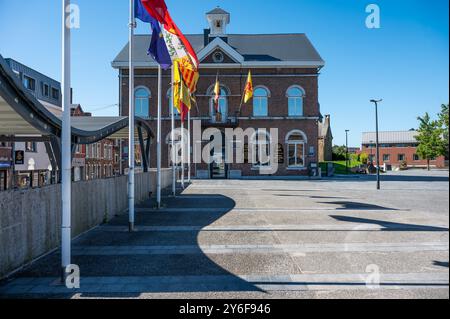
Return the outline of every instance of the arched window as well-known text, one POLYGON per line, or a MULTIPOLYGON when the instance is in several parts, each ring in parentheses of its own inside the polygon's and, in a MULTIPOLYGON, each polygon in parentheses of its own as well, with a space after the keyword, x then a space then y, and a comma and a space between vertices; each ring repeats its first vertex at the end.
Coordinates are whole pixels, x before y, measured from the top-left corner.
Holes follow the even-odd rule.
POLYGON ((270 135, 266 130, 262 129, 257 131, 251 138, 252 150, 252 162, 254 167, 269 167, 271 163, 270 162, 270 150, 271 152, 270 144, 271 140, 270 135))
POLYGON ((173 106, 172 92, 172 88, 170 88, 167 93, 168 102, 169 108, 169 113, 170 117, 172 114, 172 110, 174 113, 175 117, 179 117, 180 115, 180 114, 177 108, 173 106))
POLYGON ((289 88, 287 92, 288 104, 288 112, 289 116, 297 117, 302 116, 304 115, 303 102, 304 102, 305 92, 301 87, 295 86, 290 88, 289 88))
POLYGON ((212 122, 226 122, 228 117, 228 98, 229 94, 228 91, 225 87, 221 87, 221 91, 219 99, 218 108, 215 102, 215 100, 214 85, 212 85, 208 91, 208 96, 210 96, 210 112, 212 120, 212 122))
POLYGON ((143 87, 137 87, 135 91, 135 115, 139 117, 145 118, 149 118, 149 112, 150 100, 151 96, 150 92, 147 88, 143 87))
POLYGON ((268 116, 268 100, 269 94, 268 90, 263 87, 257 87, 254 92, 253 103, 253 116, 258 117, 264 116, 268 116))
POLYGON ((286 140, 288 156, 288 166, 291 168, 305 168, 305 148, 307 141, 307 137, 301 130, 296 130, 291 132, 287 135, 286 140))

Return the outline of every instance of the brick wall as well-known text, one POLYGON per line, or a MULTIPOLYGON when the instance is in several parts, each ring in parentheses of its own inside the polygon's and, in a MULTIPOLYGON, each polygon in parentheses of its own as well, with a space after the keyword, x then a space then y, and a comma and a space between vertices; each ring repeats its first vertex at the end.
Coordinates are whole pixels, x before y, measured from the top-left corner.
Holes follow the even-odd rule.
MULTIPOLYGON (((417 152, 417 147, 398 147, 380 148, 380 161, 381 165, 387 164, 398 168, 401 164, 398 157, 400 154, 405 155, 405 160, 409 167, 424 167, 428 164, 426 160, 414 160, 414 156, 417 152), (385 155, 390 155, 390 160, 388 161, 383 160, 385 155)), ((431 161, 431 165, 438 168, 442 168, 445 167, 445 157, 439 157, 435 160, 431 161)), ((371 148, 363 145, 362 152, 373 156, 375 162, 376 160, 376 148, 371 148)))
MULTIPOLYGON (((251 101, 242 107, 241 117, 246 118, 239 121, 239 126, 243 129, 250 128, 279 128, 279 143, 283 145, 285 163, 280 165, 280 169, 276 175, 308 175, 308 170, 290 170, 287 166, 287 150, 285 139, 288 133, 293 130, 302 130, 307 136, 308 141, 305 146, 306 160, 306 168, 311 163, 318 161, 318 128, 317 119, 320 115, 318 96, 318 78, 316 69, 273 69, 252 69, 254 88, 260 85, 269 89, 270 93, 269 102, 269 116, 262 118, 252 118, 253 110, 253 105, 251 101), (300 86, 307 92, 304 100, 304 118, 298 119, 288 118, 288 100, 286 94, 287 90, 294 85, 300 86), (308 157, 309 147, 313 147, 314 155, 308 157)), ((220 83, 229 90, 228 103, 228 117, 234 117, 239 108, 242 93, 247 77, 248 69, 229 68, 220 70, 219 77, 220 83)), ((201 69, 201 76, 198 84, 197 99, 198 109, 193 107, 191 113, 192 118, 210 118, 210 97, 206 93, 214 86, 217 73, 217 69, 201 69)), ((150 106, 150 116, 149 123, 156 134, 157 96, 157 70, 136 69, 135 74, 135 86, 145 86, 151 91, 150 106)), ((169 101, 166 96, 170 86, 170 71, 163 71, 162 129, 163 146, 162 151, 162 166, 167 168, 169 160, 166 139, 170 132, 170 125, 169 101)), ((121 106, 121 115, 128 116, 128 70, 122 70, 121 85, 122 89, 121 106)), ((228 167, 232 170, 241 170, 243 175, 251 176, 257 174, 250 164, 233 164, 228 167)), ((193 171, 195 175, 195 168, 208 171, 208 165, 204 164, 193 165, 193 171)), ((151 156, 151 166, 156 167, 156 156, 151 156)), ((152 146, 151 154, 156 154, 156 147, 155 142, 152 146)), ((176 126, 180 126, 181 122, 177 121, 176 126)))

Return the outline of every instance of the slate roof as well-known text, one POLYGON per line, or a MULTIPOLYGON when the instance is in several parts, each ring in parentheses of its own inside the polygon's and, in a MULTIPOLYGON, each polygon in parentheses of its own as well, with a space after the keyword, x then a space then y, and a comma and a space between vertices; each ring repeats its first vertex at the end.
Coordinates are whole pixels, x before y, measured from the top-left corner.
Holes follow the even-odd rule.
MULTIPOLYGON (((228 37, 228 44, 244 57, 245 62, 312 62, 325 63, 308 38, 305 34, 231 34, 226 37, 228 37)), ((150 41, 150 35, 136 35, 135 38, 134 62, 154 63, 153 59, 147 55, 147 52, 150 41)), ((204 47, 204 35, 200 34, 193 35, 185 35, 197 53, 201 51, 204 47)), ((128 42, 111 64, 115 65, 128 62, 128 42)))
MULTIPOLYGON (((418 131, 387 131, 383 132, 379 132, 379 144, 388 144, 393 143, 404 144, 417 143, 417 141, 414 137, 418 135, 418 131)), ((376 139, 376 132, 364 132, 362 138, 362 144, 371 144, 375 143, 376 139)))
POLYGON ((207 13, 208 14, 230 14, 221 8, 219 7, 218 7, 214 9, 207 13))

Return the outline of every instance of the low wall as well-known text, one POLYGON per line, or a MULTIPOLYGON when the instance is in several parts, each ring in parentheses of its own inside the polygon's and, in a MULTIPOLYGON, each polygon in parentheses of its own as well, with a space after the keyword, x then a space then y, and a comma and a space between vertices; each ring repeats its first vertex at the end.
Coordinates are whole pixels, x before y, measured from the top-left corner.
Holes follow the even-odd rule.
MULTIPOLYGON (((60 243, 61 203, 61 185, 51 185, 46 187, 26 190, 15 190, 0 192, 0 278, 58 247, 60 243)), ((126 212, 128 208, 127 191, 127 185, 128 181, 126 176, 113 178, 78 182, 72 184, 72 236, 76 236, 90 229, 111 219, 115 216, 126 212)), ((136 174, 136 203, 149 199, 150 192, 156 193, 156 171, 152 170, 148 173, 136 174)), ((171 170, 162 170, 162 188, 168 187, 171 182, 171 170)))

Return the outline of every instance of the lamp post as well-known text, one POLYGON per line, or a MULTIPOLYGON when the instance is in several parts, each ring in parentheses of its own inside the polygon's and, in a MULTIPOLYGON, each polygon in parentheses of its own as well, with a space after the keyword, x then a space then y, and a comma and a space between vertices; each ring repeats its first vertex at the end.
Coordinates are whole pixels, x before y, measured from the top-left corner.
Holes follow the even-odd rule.
POLYGON ((379 139, 379 135, 378 116, 378 103, 382 102, 382 99, 378 100, 373 99, 369 102, 371 102, 375 104, 376 125, 376 153, 377 161, 376 159, 377 165, 377 189, 379 190, 381 189, 380 180, 380 158, 379 139))
POLYGON ((346 174, 348 175, 349 160, 348 155, 349 155, 348 148, 348 133, 351 131, 349 130, 345 130, 346 136, 346 174))

